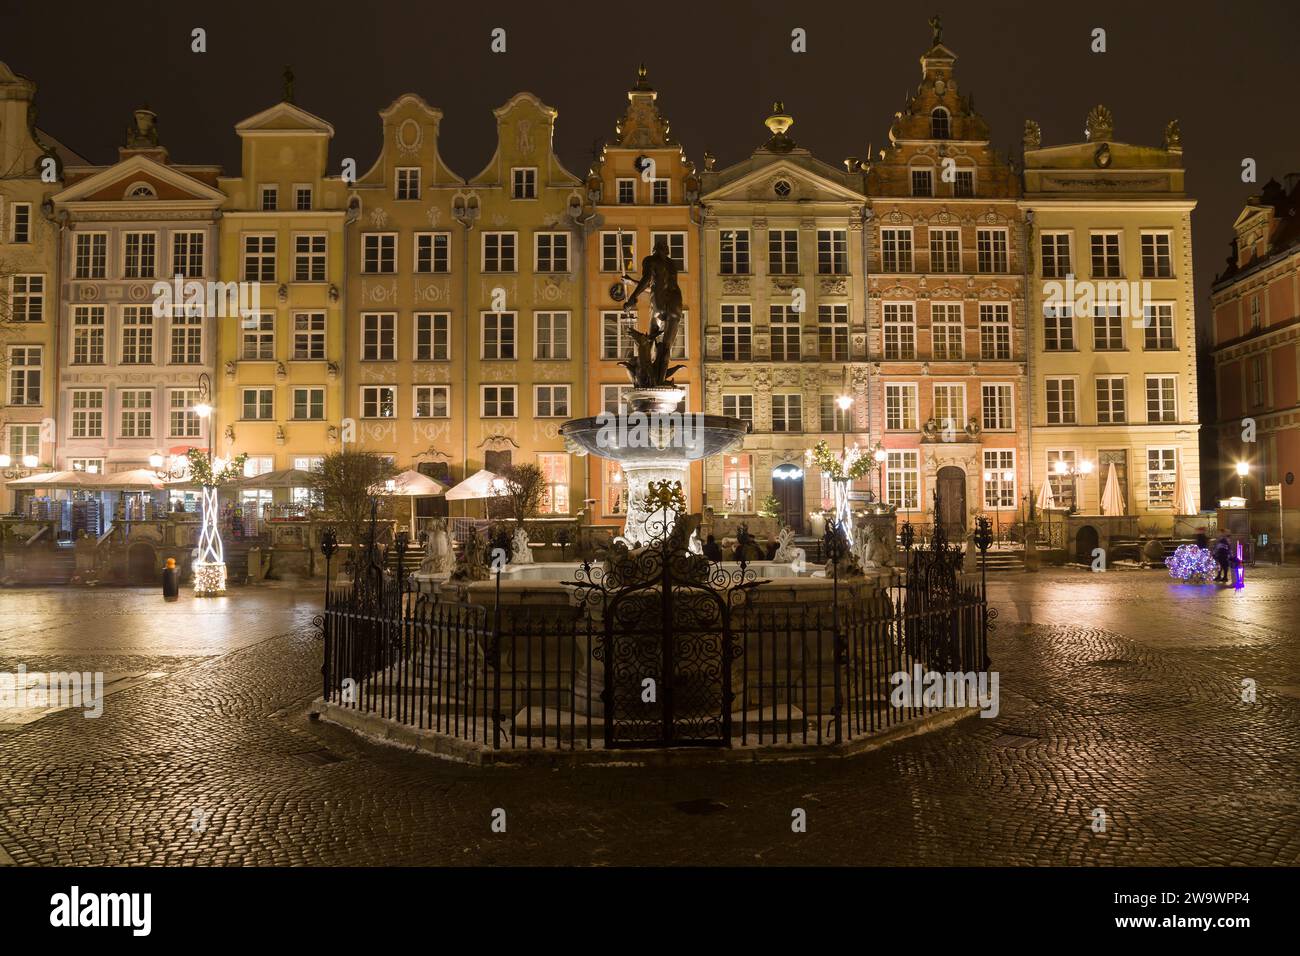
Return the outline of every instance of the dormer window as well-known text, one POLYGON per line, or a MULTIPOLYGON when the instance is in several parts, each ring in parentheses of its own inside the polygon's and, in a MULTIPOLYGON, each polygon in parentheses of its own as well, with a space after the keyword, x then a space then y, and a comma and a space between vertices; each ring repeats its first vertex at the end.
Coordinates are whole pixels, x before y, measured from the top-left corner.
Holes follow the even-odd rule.
POLYGON ((931 139, 947 139, 951 137, 950 116, 947 110, 942 107, 936 107, 931 114, 931 139))
POLYGON ((157 194, 153 186, 145 182, 137 182, 129 186, 124 197, 128 200, 140 200, 157 199, 157 194))

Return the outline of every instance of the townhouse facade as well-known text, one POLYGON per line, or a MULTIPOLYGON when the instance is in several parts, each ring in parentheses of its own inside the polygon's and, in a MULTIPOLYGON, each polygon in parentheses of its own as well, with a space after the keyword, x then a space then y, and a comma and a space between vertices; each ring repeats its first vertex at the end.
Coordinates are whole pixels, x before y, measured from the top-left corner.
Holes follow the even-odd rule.
POLYGON ((1112 113, 1099 105, 1086 118, 1086 142, 1044 147, 1036 123, 1026 123, 1023 208, 1032 215, 1035 258, 1030 303, 1034 322, 1030 476, 1036 494, 1046 478, 1056 504, 1096 515, 1113 464, 1126 511, 1167 530, 1179 509, 1174 499, 1179 471, 1195 502, 1200 503, 1199 409, 1195 352, 1195 314, 1190 215, 1196 203, 1185 195, 1181 139, 1176 122, 1168 124, 1162 146, 1135 146, 1115 139, 1112 113))

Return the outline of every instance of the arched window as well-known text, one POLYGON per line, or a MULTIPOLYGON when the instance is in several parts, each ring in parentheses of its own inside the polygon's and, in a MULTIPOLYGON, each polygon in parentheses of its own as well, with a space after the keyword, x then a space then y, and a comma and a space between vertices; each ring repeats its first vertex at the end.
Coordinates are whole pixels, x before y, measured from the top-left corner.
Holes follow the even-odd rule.
POLYGON ((942 107, 937 107, 932 111, 931 118, 931 138, 936 139, 947 139, 951 136, 950 125, 950 117, 948 111, 942 107))
POLYGON ((126 191, 125 198, 130 200, 153 199, 157 197, 156 191, 148 182, 137 182, 130 185, 126 191))

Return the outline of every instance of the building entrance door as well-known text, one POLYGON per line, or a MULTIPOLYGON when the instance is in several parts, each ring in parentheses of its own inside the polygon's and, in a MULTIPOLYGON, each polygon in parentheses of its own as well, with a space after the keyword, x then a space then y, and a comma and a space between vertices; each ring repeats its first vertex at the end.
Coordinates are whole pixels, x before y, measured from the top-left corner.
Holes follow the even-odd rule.
POLYGON ((939 469, 936 476, 939 499, 938 512, 935 516, 936 523, 940 524, 949 540, 958 540, 965 536, 966 524, 966 476, 962 468, 950 465, 939 469))
POLYGON ((773 493, 780 505, 779 516, 783 524, 788 526, 798 534, 802 534, 804 527, 804 471, 796 465, 784 464, 774 469, 772 475, 773 493))

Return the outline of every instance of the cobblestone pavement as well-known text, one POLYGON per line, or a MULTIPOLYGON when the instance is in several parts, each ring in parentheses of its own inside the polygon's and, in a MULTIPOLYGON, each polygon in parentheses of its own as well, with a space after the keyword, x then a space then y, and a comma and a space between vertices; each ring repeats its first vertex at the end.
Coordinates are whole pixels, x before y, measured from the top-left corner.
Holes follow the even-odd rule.
POLYGON ((990 650, 1001 676, 1001 714, 994 720, 973 719, 848 760, 687 768, 473 769, 371 743, 306 719, 307 703, 317 691, 319 652, 311 627, 311 593, 262 588, 234 592, 223 615, 215 603, 164 604, 153 591, 12 591, 1 594, 0 669, 96 669, 164 673, 109 697, 97 721, 66 710, 0 734, 0 861, 22 864, 1148 864, 1295 864, 1300 861, 1300 629, 1295 608, 1300 572, 1260 569, 1242 591, 1174 586, 1162 573, 1055 571, 992 580, 989 591, 1001 614, 990 650), (808 832, 791 833, 792 809, 807 810, 808 832), (506 809, 507 833, 490 832, 492 809, 506 809), (1242 679, 1257 681, 1257 703, 1241 702, 1242 679), (687 813, 678 804, 712 800, 714 813, 687 813), (1106 833, 1089 828, 1095 807, 1107 813, 1106 833))

